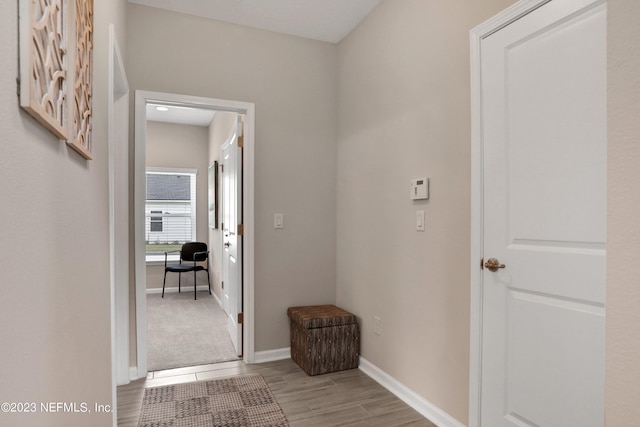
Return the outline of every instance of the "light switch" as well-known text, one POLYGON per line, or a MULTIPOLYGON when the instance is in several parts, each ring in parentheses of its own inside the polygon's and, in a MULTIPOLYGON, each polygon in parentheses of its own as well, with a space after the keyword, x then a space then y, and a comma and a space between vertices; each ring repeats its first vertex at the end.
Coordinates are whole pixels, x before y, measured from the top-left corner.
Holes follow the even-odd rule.
POLYGON ((280 213, 276 213, 275 215, 274 213, 274 228, 277 229, 283 229, 284 227, 284 214, 280 213))
POLYGON ((416 230, 419 231, 425 231, 425 215, 424 211, 416 211, 416 230))

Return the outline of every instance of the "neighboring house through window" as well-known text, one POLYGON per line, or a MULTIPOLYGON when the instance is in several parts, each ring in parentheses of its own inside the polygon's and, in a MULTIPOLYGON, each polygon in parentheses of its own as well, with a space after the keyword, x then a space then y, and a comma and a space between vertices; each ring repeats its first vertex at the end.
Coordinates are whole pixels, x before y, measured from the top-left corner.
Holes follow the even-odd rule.
MULTIPOLYGON (((164 253, 168 251, 179 250, 182 244, 196 240, 196 171, 189 169, 147 168, 146 175, 146 188, 145 227, 146 255, 147 261, 159 261, 164 260, 164 253)), ((172 258, 178 258, 176 253, 172 258)))
MULTIPOLYGON (((163 217, 161 216, 151 216, 150 219, 150 232, 162 232, 163 230, 162 224, 163 222, 163 217)), ((162 214, 162 211, 152 210, 149 212, 153 215, 154 214, 162 214)))

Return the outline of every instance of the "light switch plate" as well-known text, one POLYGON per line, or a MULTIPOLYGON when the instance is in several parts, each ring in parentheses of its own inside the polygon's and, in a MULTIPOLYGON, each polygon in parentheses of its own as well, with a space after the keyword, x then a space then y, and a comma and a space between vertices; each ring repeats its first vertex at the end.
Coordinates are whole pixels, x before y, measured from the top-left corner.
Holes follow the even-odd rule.
POLYGON ((275 215, 274 213, 274 228, 277 229, 283 229, 284 227, 284 214, 280 213, 276 213, 275 215))
POLYGON ((416 230, 419 231, 425 231, 425 212, 423 211, 416 211, 416 230))

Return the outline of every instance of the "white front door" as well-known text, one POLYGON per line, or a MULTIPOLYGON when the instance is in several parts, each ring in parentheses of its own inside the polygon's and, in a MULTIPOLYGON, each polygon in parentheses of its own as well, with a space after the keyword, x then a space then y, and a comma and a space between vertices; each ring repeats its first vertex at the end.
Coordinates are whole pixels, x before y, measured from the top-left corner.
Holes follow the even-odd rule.
POLYGON ((540 6, 482 40, 480 50, 481 65, 483 192, 483 269, 481 281, 481 425, 488 427, 512 426, 583 427, 604 425, 606 208, 606 2, 590 0, 553 0, 540 6), (498 259, 497 265, 489 270, 487 263, 491 258, 498 259))
POLYGON ((242 311, 243 290, 242 263, 242 150, 237 141, 242 140, 243 129, 241 116, 239 116, 235 136, 221 147, 222 179, 222 229, 223 237, 222 260, 223 294, 223 306, 228 316, 228 330, 238 355, 242 356, 242 326, 239 321, 239 315, 242 311))

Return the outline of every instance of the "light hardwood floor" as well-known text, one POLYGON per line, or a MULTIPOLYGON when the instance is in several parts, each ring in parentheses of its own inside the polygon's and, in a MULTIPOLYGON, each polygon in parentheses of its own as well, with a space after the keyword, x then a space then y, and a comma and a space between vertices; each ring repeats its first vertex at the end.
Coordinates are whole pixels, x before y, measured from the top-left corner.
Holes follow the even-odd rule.
POLYGON ((247 365, 240 361, 226 362, 215 364, 153 372, 148 375, 147 379, 139 380, 117 388, 118 410, 118 426, 127 427, 136 427, 145 388, 171 384, 221 378, 247 373, 258 373, 262 374, 275 396, 291 426, 328 427, 328 426, 373 427, 415 426, 436 427, 434 425, 365 374, 357 369, 309 377, 290 359, 260 364, 247 365))

